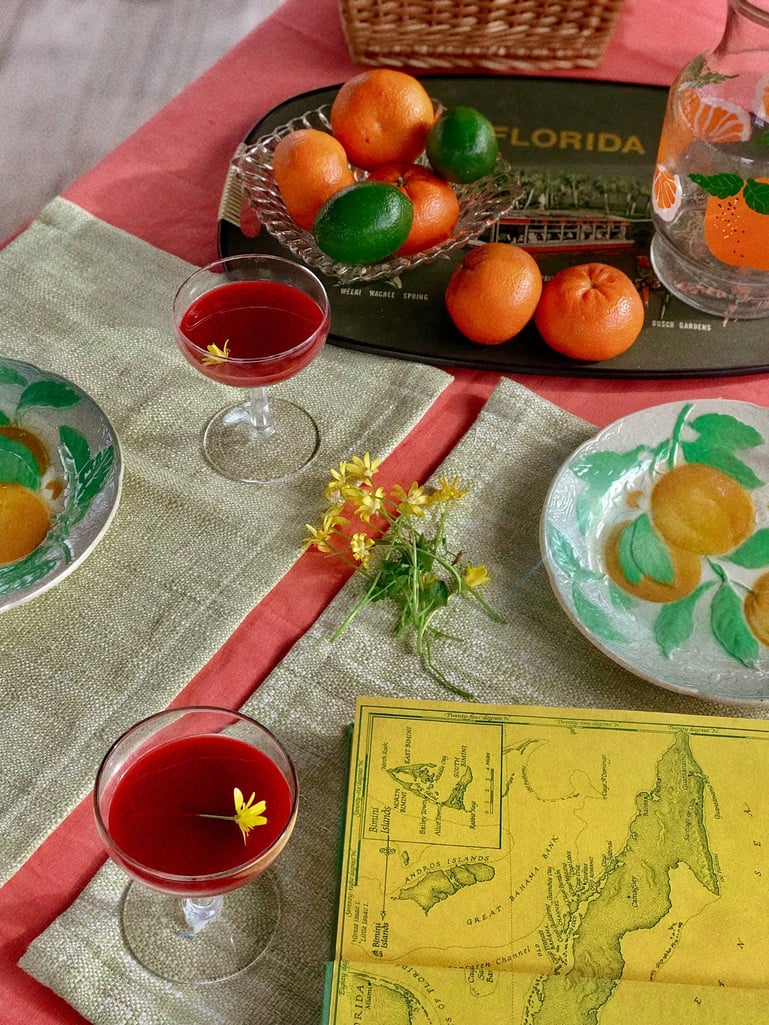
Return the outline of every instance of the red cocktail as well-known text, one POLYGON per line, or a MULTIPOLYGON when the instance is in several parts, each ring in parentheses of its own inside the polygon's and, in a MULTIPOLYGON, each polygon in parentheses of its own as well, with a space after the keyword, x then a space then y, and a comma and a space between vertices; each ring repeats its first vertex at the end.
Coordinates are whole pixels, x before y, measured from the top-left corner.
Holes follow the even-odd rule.
POLYGON ((168 710, 136 724, 112 746, 98 772, 95 790, 96 823, 109 856, 137 881, 130 884, 123 902, 123 935, 136 958, 154 973, 174 981, 209 981, 230 976, 252 962, 265 947, 277 924, 278 894, 263 874, 287 843, 296 818, 297 794, 296 776, 289 757, 271 732, 248 717, 229 710, 203 707, 168 710), (239 910, 233 899, 247 905, 240 911, 247 924, 232 922, 239 910), (221 895, 230 894, 226 906, 221 895))
POLYGON ((220 735, 199 735, 172 740, 131 761, 123 770, 106 805, 106 822, 111 856, 138 880, 165 891, 182 895, 223 893, 241 886, 260 871, 265 854, 284 837, 293 811, 292 793, 280 769, 260 750, 240 740, 220 735), (243 837, 233 818, 233 789, 235 785, 247 796, 253 793, 266 803, 266 823, 243 837))
POLYGON ((188 361, 205 375, 224 384, 248 388, 264 386, 291 377, 311 362, 324 343, 324 311, 315 300, 299 289, 281 282, 242 280, 218 286, 203 294, 186 309, 180 321, 180 346, 188 361), (227 353, 227 358, 217 359, 210 346, 227 353))
POLYGON ((173 319, 177 343, 186 360, 203 375, 226 385, 250 389, 248 401, 219 410, 204 428, 203 452, 210 464, 227 478, 247 482, 266 482, 291 476, 313 459, 319 444, 319 430, 311 415, 295 403, 282 399, 268 399, 267 386, 288 379, 306 367, 318 354, 328 336, 330 312, 328 298, 323 285, 311 270, 292 261, 274 255, 246 255, 223 258, 193 273, 180 287, 173 301, 173 319))

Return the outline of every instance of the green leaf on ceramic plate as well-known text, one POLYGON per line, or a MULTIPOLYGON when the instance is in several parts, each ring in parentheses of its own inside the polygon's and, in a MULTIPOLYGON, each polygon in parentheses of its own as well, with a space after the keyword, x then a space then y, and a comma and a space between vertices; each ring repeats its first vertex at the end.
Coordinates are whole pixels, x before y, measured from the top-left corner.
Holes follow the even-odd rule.
POLYGON ((637 585, 642 581, 643 573, 636 561, 633 544, 637 520, 628 524, 623 528, 618 541, 617 552, 621 568, 626 578, 630 584, 637 585))
POLYGON ((759 651, 758 642, 750 630, 744 617, 741 600, 731 584, 724 582, 719 587, 713 599, 711 607, 711 625, 714 637, 727 653, 748 667, 754 667, 758 659, 759 651))
POLYGON ((641 574, 651 579, 667 585, 672 584, 675 578, 675 571, 670 552, 666 544, 654 529, 648 514, 643 513, 635 521, 631 542, 632 555, 634 562, 641 574))
POLYGON ((727 173, 717 174, 709 176, 693 173, 688 176, 693 182, 701 187, 712 196, 723 199, 736 195, 742 188, 745 181, 737 175, 727 173))
POLYGON ((588 598, 576 583, 572 589, 572 598, 576 614, 581 622, 594 636, 603 641, 625 643, 627 639, 616 627, 611 618, 606 612, 588 598))
POLYGON ((730 414, 708 413, 699 416, 691 421, 691 426, 704 438, 709 440, 718 447, 738 450, 746 448, 753 448, 765 443, 766 439, 753 427, 741 421, 730 414))
POLYGON ((665 656, 669 658, 673 651, 682 646, 692 635, 694 624, 694 610, 702 595, 715 584, 713 580, 701 585, 688 596, 675 602, 664 605, 661 609, 654 623, 654 635, 660 649, 665 656))
POLYGON ((550 524, 547 529, 547 543, 556 565, 570 578, 579 579, 585 575, 585 571, 570 542, 560 530, 550 524))
POLYGON ((694 441, 682 443, 682 449, 687 462, 704 464, 720 470, 733 478, 749 491, 758 488, 764 483, 749 466, 734 455, 730 450, 709 444, 705 439, 700 438, 694 441))
POLYGON ((769 528, 761 528, 738 548, 725 557, 728 561, 745 568, 754 569, 769 566, 769 528))
POLYGON ((640 467, 639 455, 647 450, 646 446, 640 445, 633 450, 623 453, 608 451, 602 451, 579 457, 568 466, 577 478, 605 489, 631 471, 640 467))
POLYGON ((0 384, 9 384, 21 386, 25 386, 27 382, 26 378, 21 375, 16 368, 8 365, 0 361, 0 384))
POLYGON ((44 406, 54 408, 64 408, 72 406, 81 401, 81 395, 64 382, 52 380, 40 380, 27 386, 22 393, 17 408, 17 416, 19 410, 33 406, 44 406))
POLYGON ((583 535, 587 534, 601 519, 603 514, 603 498, 606 490, 601 487, 589 486, 577 497, 576 506, 576 518, 578 527, 583 535))
POLYGON ((10 418, 0 409, 0 425, 10 424, 11 422, 10 418))
POLYGON ((614 607, 623 610, 630 610, 636 603, 636 599, 625 590, 617 585, 613 581, 609 581, 608 591, 610 600, 614 607))
POLYGON ((17 440, 0 435, 0 482, 18 484, 37 492, 40 485, 40 476, 36 461, 31 451, 17 440))
POLYGON ((59 429, 59 435, 60 441, 67 454, 72 458, 76 471, 80 473, 91 457, 90 448, 87 440, 83 434, 75 429, 63 424, 59 429))
POLYGON ((84 516, 93 500, 103 489, 114 464, 114 447, 110 445, 91 456, 88 441, 79 431, 63 424, 59 430, 62 460, 70 483, 72 498, 68 507, 71 525, 75 524, 84 516))
POLYGON ((13 592, 37 582, 56 568, 58 560, 44 543, 25 558, 13 563, 0 567, 0 594, 7 594, 13 592))

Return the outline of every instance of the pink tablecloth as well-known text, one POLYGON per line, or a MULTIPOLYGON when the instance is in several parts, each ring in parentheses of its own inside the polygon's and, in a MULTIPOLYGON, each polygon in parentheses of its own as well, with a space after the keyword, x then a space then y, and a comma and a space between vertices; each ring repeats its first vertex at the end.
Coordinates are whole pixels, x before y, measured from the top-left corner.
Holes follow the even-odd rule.
MULTIPOLYGON (((64 196, 99 217, 191 262, 202 263, 216 255, 216 215, 228 162, 238 142, 267 110, 293 94, 344 80, 356 71, 347 54, 335 0, 290 0, 211 69, 68 190, 64 196)), ((85 803, 45 842, 25 866, 0 892, 0 1023, 33 1022, 37 1025, 74 1025, 83 1021, 71 1008, 15 966, 29 941, 62 911, 91 876, 103 857, 92 826, 90 807, 85 803)), ((240 704, 313 621, 342 581, 340 573, 309 552, 243 623, 230 640, 177 699, 240 704)), ((601 67, 572 76, 665 85, 688 59, 720 38, 727 0, 627 0, 601 67)), ((685 397, 722 396, 769 404, 769 387, 763 376, 659 382, 527 377, 521 382, 566 409, 600 426, 643 406, 685 397)), ((424 479, 468 428, 499 378, 496 374, 460 370, 453 383, 389 461, 393 474, 424 479)))

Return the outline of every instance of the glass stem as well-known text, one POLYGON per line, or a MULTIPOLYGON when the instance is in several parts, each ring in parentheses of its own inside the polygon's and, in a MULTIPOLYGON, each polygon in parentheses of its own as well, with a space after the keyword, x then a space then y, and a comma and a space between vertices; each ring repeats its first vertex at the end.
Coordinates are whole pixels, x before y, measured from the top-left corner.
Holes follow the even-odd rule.
POLYGON ((223 904, 223 896, 218 895, 211 897, 199 898, 187 897, 182 900, 182 908, 189 935, 194 937, 207 925, 220 915, 223 904))
POLYGON ((266 438, 275 432, 275 425, 270 405, 266 387, 255 387, 250 389, 249 396, 249 412, 251 423, 256 432, 266 438))

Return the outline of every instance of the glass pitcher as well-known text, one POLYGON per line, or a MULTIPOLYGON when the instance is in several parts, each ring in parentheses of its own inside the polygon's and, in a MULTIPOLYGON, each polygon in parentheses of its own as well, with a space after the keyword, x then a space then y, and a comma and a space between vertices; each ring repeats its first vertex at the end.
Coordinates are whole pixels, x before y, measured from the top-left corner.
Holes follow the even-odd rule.
POLYGON ((677 76, 670 89, 654 175, 652 201, 655 232, 650 253, 654 270, 664 287, 691 306, 725 318, 750 319, 769 316, 769 0, 729 0, 724 36, 714 50, 696 56, 677 76))

